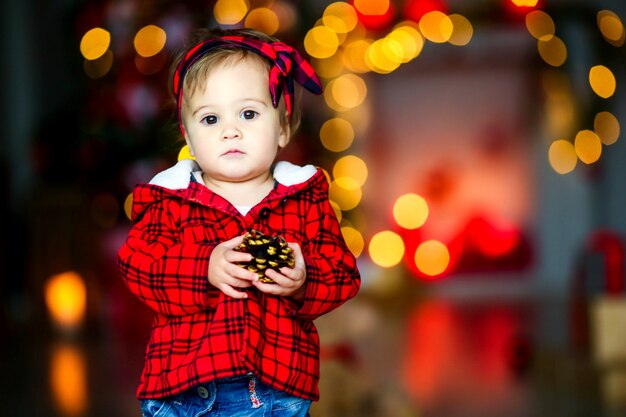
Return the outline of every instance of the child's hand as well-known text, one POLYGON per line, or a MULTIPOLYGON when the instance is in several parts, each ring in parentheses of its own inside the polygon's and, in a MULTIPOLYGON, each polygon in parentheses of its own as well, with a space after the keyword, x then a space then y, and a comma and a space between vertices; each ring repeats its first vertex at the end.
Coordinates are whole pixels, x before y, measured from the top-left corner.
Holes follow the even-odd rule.
POLYGON ((248 253, 240 252, 233 250, 243 242, 243 235, 221 243, 214 248, 209 260, 208 277, 209 282, 225 294, 234 298, 242 299, 248 297, 245 292, 236 290, 236 288, 247 288, 253 286, 252 282, 258 278, 256 274, 235 264, 239 262, 249 262, 253 257, 248 253))
POLYGON ((253 281, 253 285, 262 292, 275 295, 288 296, 300 301, 304 298, 305 293, 306 267, 300 246, 296 243, 288 242, 288 246, 293 250, 294 254, 295 264, 294 268, 283 267, 278 271, 269 268, 265 270, 265 275, 273 280, 275 283, 263 283, 256 276, 253 281))

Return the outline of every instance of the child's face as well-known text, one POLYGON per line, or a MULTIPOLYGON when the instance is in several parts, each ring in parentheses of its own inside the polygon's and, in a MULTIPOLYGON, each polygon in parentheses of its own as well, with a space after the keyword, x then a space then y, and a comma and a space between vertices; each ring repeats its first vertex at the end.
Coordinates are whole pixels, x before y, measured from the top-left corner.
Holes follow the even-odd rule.
POLYGON ((279 111, 273 107, 269 91, 269 76, 267 67, 257 60, 248 57, 244 59, 236 58, 221 64, 210 71, 204 89, 198 87, 184 102, 181 110, 186 142, 205 176, 215 180, 233 182, 250 181, 267 175, 279 149, 287 144, 289 137, 288 132, 281 127, 279 111))

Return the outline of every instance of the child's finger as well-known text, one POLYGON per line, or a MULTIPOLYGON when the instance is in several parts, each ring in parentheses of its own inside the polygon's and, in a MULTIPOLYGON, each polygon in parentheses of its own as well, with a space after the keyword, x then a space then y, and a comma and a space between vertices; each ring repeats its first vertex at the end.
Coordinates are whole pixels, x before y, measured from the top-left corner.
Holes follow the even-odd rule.
POLYGON ((234 288, 227 284, 222 284, 219 288, 224 294, 233 298, 238 299, 244 299, 248 297, 247 293, 242 291, 235 290, 234 288))

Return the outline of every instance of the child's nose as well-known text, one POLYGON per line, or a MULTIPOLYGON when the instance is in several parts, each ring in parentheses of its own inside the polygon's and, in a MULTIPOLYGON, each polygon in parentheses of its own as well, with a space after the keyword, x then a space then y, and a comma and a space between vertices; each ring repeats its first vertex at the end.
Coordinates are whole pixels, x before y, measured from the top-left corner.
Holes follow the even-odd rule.
POLYGON ((225 139, 237 139, 241 138, 241 132, 236 123, 232 122, 225 125, 223 130, 222 133, 222 138, 225 139))

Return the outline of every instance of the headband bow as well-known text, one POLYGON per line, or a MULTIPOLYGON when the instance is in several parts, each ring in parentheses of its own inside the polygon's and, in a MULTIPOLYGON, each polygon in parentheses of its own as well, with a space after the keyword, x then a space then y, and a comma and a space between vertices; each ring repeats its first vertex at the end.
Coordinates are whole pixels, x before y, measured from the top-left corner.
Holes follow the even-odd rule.
POLYGON ((179 125, 183 132, 181 113, 182 96, 184 77, 188 69, 201 57, 212 50, 224 47, 231 48, 242 48, 256 53, 268 59, 272 64, 269 74, 269 88, 274 109, 278 106, 281 94, 284 96, 287 113, 290 117, 293 110, 294 80, 313 93, 322 94, 322 85, 312 67, 300 54, 297 50, 281 42, 274 42, 270 43, 243 36, 223 36, 221 37, 207 40, 195 46, 181 59, 175 71, 173 81, 173 90, 176 100, 179 125))

